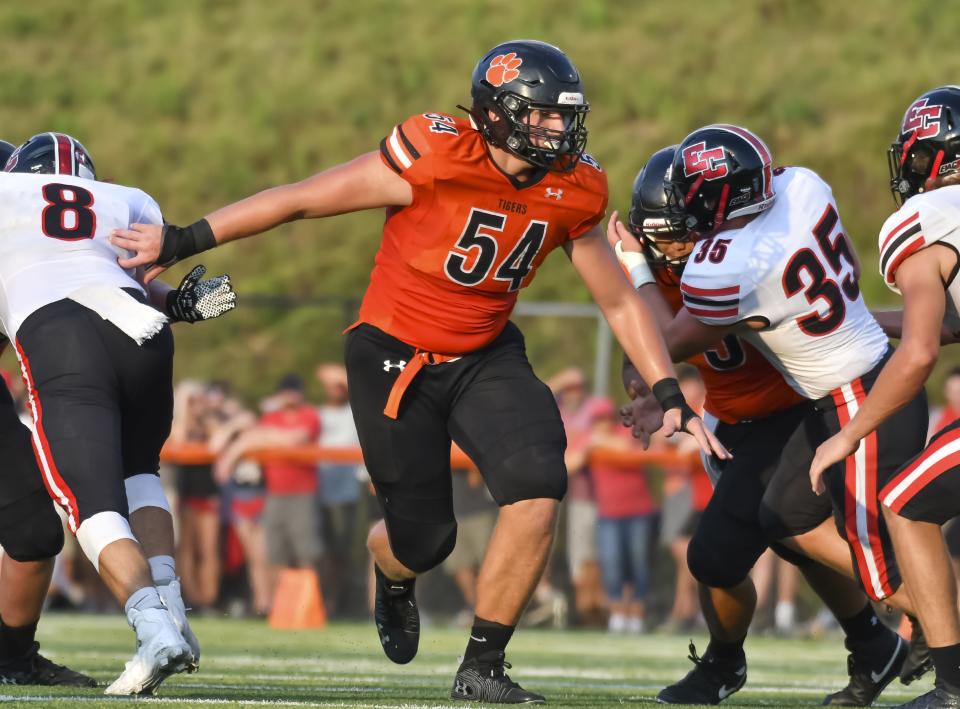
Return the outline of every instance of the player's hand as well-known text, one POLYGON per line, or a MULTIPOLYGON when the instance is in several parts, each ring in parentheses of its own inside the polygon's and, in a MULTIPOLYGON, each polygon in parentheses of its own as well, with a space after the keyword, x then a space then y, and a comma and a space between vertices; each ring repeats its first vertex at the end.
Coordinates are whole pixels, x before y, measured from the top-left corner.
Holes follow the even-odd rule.
POLYGON ((704 426, 702 419, 698 416, 687 418, 685 422, 682 409, 678 407, 668 410, 664 415, 664 424, 661 433, 666 436, 682 431, 692 435, 699 445, 704 454, 715 457, 721 460, 731 460, 732 455, 715 436, 715 435, 704 426))
POLYGON ((614 248, 619 241, 624 252, 633 252, 642 253, 642 247, 639 241, 619 219, 619 214, 617 210, 614 210, 608 222, 607 229, 607 238, 609 243, 614 248))
POLYGON ((842 429, 818 447, 810 467, 809 475, 813 491, 818 495, 822 495, 826 490, 823 478, 826 471, 833 465, 844 460, 855 452, 859 446, 859 440, 851 441, 842 429))
MULTIPOLYGON (((118 259, 119 266, 126 269, 142 266, 149 266, 156 263, 159 257, 163 241, 163 229, 160 225, 134 223, 128 229, 114 229, 111 233, 109 239, 114 246, 133 252, 133 257, 118 259)), ((147 271, 145 280, 148 282, 159 274, 153 274, 154 268, 147 271)))
POLYGON ((621 419, 623 425, 631 428, 633 436, 638 439, 644 451, 649 447, 651 435, 663 427, 664 419, 664 412, 658 401, 640 380, 633 380, 628 387, 628 392, 633 394, 632 401, 620 409, 621 419))
POLYGON ((236 307, 236 294, 232 287, 229 275, 224 274, 207 280, 200 280, 207 270, 204 265, 197 265, 185 276, 177 289, 169 292, 166 301, 168 313, 174 321, 194 322, 216 318, 228 312, 236 307))

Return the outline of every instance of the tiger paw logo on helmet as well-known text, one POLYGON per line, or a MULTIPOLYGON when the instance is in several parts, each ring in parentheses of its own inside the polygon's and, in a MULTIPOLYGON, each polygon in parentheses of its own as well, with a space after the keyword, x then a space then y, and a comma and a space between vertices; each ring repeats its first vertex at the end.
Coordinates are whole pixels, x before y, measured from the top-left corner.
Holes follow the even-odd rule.
POLYGON ((519 77, 519 68, 522 64, 523 60, 517 57, 515 51, 494 57, 486 71, 485 78, 492 86, 498 87, 519 77))

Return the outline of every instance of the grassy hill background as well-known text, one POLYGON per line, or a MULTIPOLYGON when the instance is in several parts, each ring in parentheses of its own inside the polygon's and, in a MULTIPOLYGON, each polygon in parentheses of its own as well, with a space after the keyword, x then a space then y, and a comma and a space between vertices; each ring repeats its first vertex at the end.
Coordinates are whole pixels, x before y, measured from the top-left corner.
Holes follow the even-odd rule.
MULTIPOLYGON (((271 0, 213 1, 46 0, 0 3, 0 137, 16 143, 43 129, 71 132, 87 145, 102 177, 141 187, 156 197, 169 220, 184 224, 223 204, 268 186, 297 179, 376 147, 381 137, 406 115, 432 110, 449 111, 469 100, 469 75, 478 56, 501 40, 525 36, 551 41, 568 51, 584 76, 591 105, 589 150, 610 173, 611 207, 626 208, 632 177, 650 153, 702 124, 719 121, 744 124, 766 138, 778 164, 801 164, 815 169, 833 185, 845 225, 856 241, 864 264, 864 290, 871 304, 893 303, 876 273, 876 232, 893 206, 887 187, 886 150, 905 107, 917 94, 936 85, 960 82, 959 14, 946 2, 877 0, 709 0, 694 2, 605 2, 598 0, 415 2, 411 0, 271 0)), ((230 272, 248 305, 259 295, 311 300, 311 307, 247 307, 214 324, 177 328, 178 376, 226 377, 249 395, 266 392, 288 368, 309 373, 316 361, 340 358, 340 330, 350 317, 350 302, 361 297, 379 238, 380 213, 367 213, 285 226, 274 233, 204 255, 210 270, 230 272)), ((541 376, 571 362, 590 366, 594 327, 545 317, 522 321, 541 376)), ((588 296, 564 256, 554 255, 522 299, 588 301, 588 296)), ((167 279, 175 283, 186 269, 181 265, 167 279)))

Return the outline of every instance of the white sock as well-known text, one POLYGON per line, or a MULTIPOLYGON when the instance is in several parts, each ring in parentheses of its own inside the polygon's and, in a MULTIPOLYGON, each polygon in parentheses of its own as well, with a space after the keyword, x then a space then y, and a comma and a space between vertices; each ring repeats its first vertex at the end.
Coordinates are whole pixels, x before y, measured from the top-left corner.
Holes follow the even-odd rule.
POLYGON ((164 606, 158 591, 155 586, 148 586, 135 591, 127 600, 124 607, 125 612, 129 613, 133 609, 140 611, 153 608, 163 608, 164 606))
POLYGON ((158 584, 163 584, 175 579, 176 575, 175 561, 173 557, 168 555, 158 555, 149 558, 148 560, 150 567, 153 580, 158 584))
POLYGON ((775 621, 775 627, 779 630, 790 630, 794 627, 795 617, 795 607, 793 603, 787 602, 778 602, 775 607, 774 617, 775 621))

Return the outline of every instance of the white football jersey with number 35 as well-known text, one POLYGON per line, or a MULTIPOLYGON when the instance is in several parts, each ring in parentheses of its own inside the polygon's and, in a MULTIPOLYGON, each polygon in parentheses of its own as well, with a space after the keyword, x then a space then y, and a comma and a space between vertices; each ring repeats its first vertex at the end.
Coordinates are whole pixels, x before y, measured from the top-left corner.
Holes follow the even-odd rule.
POLYGON ((812 171, 793 166, 777 171, 774 177, 775 201, 771 207, 740 229, 721 232, 697 245, 684 270, 681 287, 685 308, 705 324, 729 325, 748 320, 763 322, 765 327, 742 335, 764 353, 797 392, 810 399, 818 399, 871 370, 880 361, 890 344, 866 306, 858 288, 853 248, 843 229, 830 187, 812 171))

